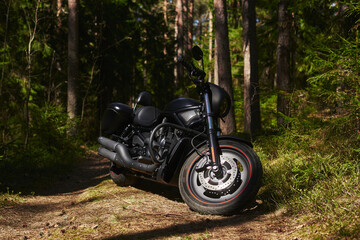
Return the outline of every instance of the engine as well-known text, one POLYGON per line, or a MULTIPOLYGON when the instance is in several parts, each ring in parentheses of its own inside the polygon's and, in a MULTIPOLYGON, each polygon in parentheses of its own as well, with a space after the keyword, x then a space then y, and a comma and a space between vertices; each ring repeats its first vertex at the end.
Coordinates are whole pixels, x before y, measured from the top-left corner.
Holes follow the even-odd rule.
MULTIPOLYGON (((182 133, 178 130, 165 127, 158 130, 152 142, 152 147, 155 154, 158 162, 164 161, 168 156, 172 148, 177 142, 181 138, 178 136, 182 133)), ((133 159, 145 163, 151 163, 152 161, 150 155, 149 148, 150 136, 150 132, 137 132, 139 133, 134 133, 130 139, 129 144, 129 152, 133 159)))

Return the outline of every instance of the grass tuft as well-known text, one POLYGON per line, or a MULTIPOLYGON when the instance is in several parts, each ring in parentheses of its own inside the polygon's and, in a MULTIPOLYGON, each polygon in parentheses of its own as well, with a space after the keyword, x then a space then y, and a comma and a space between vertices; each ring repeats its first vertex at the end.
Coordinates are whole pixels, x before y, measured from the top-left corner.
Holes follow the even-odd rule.
POLYGON ((360 228, 359 219, 360 213, 359 160, 359 135, 352 130, 350 125, 342 124, 336 123, 330 121, 320 124, 318 128, 308 129, 293 127, 275 135, 264 136, 256 140, 255 147, 263 163, 264 169, 264 183, 259 196, 268 207, 274 209, 281 207, 285 207, 289 213, 303 217, 302 221, 307 218, 307 227, 299 230, 304 237, 319 238, 339 238, 344 237, 353 238, 359 236, 360 228))

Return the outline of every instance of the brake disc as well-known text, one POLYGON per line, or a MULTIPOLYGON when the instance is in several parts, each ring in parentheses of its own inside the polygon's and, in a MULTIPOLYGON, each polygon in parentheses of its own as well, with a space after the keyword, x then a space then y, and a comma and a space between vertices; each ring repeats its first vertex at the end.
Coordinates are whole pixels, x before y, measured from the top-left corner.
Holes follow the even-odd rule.
POLYGON ((222 168, 223 174, 222 178, 217 178, 211 168, 207 168, 207 169, 198 173, 198 178, 202 186, 206 189, 211 191, 222 192, 228 190, 228 188, 232 186, 240 173, 239 173, 237 165, 235 160, 230 157, 222 155, 220 155, 220 160, 222 168))

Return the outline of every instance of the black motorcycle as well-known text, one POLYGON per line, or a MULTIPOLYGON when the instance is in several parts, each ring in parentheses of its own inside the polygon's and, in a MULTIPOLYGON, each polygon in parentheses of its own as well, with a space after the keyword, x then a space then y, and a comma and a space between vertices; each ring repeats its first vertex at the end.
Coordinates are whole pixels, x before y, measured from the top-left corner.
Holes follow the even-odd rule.
MULTIPOLYGON (((179 98, 171 101, 162 112, 151 104, 151 95, 147 92, 141 92, 137 100, 134 108, 118 102, 110 104, 106 110, 102 123, 102 136, 97 139, 101 146, 97 153, 111 160, 110 175, 115 183, 121 186, 132 184, 139 177, 178 186, 183 199, 191 209, 201 213, 226 215, 234 213, 238 209, 243 208, 254 200, 260 186, 262 174, 262 168, 260 160, 252 148, 252 144, 246 140, 234 136, 220 135, 219 120, 228 114, 231 102, 229 95, 219 86, 204 81, 206 73, 180 57, 179 61, 184 65, 197 88, 201 101, 185 98, 179 98)), ((200 48, 196 46, 192 50, 194 60, 202 60, 203 54, 200 48)))

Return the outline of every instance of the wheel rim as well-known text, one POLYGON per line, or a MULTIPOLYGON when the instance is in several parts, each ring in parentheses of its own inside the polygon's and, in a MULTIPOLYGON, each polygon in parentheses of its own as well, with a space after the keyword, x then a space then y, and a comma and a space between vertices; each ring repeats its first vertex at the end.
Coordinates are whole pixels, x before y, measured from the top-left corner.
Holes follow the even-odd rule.
MULTIPOLYGON (((222 178, 218 179, 209 167, 203 171, 199 172, 195 170, 205 166, 208 160, 206 156, 197 156, 191 164, 187 172, 186 183, 191 195, 199 201, 206 204, 222 204, 231 201, 241 195, 241 193, 245 190, 251 176, 251 164, 246 154, 240 149, 232 146, 222 145, 221 148, 222 155, 220 155, 220 161, 222 166, 223 174, 222 178)), ((209 151, 207 150, 203 152, 203 155, 209 151)))

